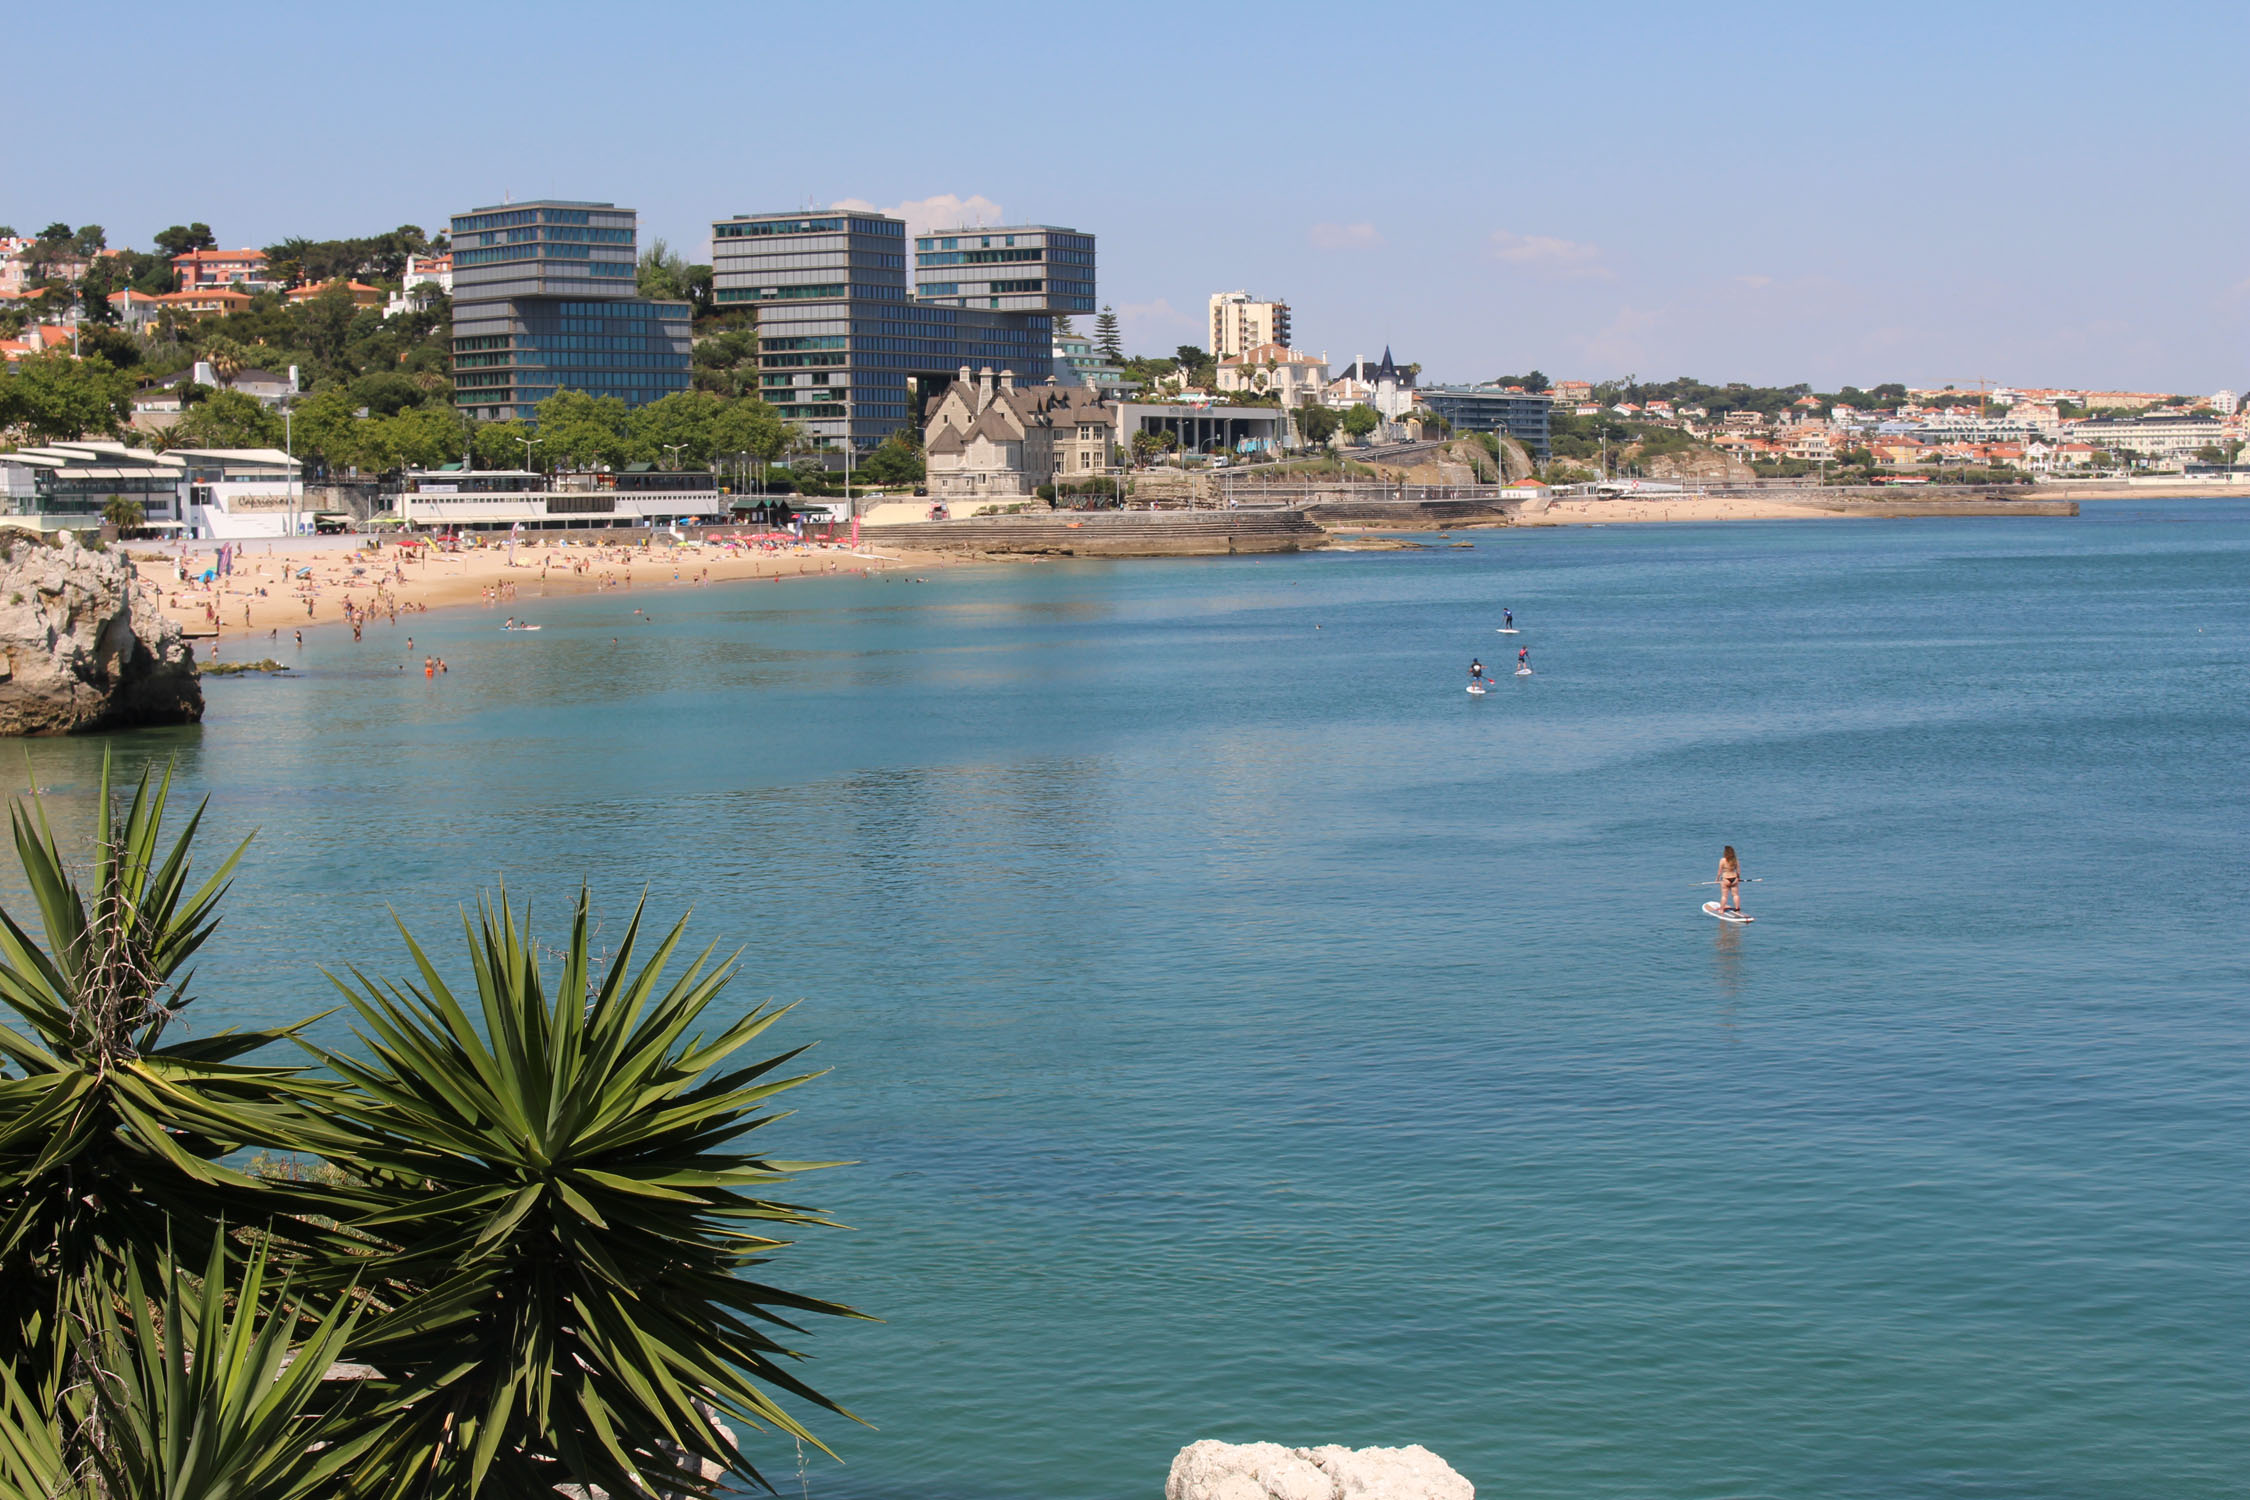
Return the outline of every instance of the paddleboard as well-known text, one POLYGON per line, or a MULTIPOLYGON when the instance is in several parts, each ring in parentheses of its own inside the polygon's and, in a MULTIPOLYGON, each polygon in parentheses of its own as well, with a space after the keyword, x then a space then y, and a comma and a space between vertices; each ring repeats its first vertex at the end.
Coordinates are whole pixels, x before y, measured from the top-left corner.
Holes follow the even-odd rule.
POLYGON ((504 626, 499 628, 506 632, 529 631, 537 631, 543 628, 538 625, 522 625, 518 626, 504 626))
POLYGON ((1519 676, 1524 676, 1533 675, 1533 670, 1526 666, 1517 668, 1514 675, 1519 676))
POLYGON ((1473 683, 1468 685, 1466 690, 1469 694, 1481 696, 1485 694, 1487 690, 1484 686, 1480 684, 1473 683))
POLYGON ((1497 628, 1496 633, 1509 634, 1521 633, 1518 628, 1508 627, 1497 628))
POLYGON ((1719 920, 1732 924, 1745 924, 1755 921, 1754 917, 1728 910, 1722 910, 1719 902, 1711 901, 1703 904, 1703 911, 1719 920))

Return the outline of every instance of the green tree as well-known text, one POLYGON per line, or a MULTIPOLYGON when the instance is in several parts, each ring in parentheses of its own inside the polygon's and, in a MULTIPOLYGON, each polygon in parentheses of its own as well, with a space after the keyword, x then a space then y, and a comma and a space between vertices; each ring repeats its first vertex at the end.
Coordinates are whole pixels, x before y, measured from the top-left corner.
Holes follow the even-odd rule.
MULTIPOLYGON (((538 436, 530 425, 517 419, 470 424, 470 437, 476 467, 493 470, 512 470, 526 467, 527 451, 522 440, 538 436)), ((531 452, 530 462, 535 467, 540 460, 540 450, 535 447, 531 452)))
POLYGON ((887 438, 857 466, 857 477, 866 483, 880 485, 896 485, 918 483, 926 477, 925 461, 919 446, 906 431, 900 431, 887 438))
POLYGON ((130 413, 132 382, 98 354, 79 359, 60 351, 25 358, 0 373, 0 428, 20 428, 35 441, 70 440, 93 434, 114 435, 130 413))
POLYGON ((676 301, 688 300, 688 277, 690 268, 684 257, 672 251, 664 238, 655 238, 636 263, 636 288, 640 296, 657 300, 676 301))
POLYGON ((687 467, 708 466, 716 449, 715 436, 718 419, 726 400, 703 390, 675 392, 631 411, 628 421, 631 434, 630 454, 633 461, 674 463, 687 467))
POLYGON ((1345 433, 1355 438, 1363 438, 1373 433, 1381 423, 1381 415, 1365 403, 1358 403, 1343 413, 1340 425, 1345 433))
POLYGON ((544 457, 556 467, 576 469, 633 462, 637 449, 630 413, 621 399, 613 396, 593 396, 579 390, 559 390, 536 407, 538 428, 544 457))
POLYGON ((800 430, 762 400, 738 399, 728 403, 715 422, 712 439, 714 453, 718 455, 746 454, 758 464, 761 473, 792 446, 801 435, 800 430))
POLYGON ((692 376, 696 388, 728 396, 756 395, 758 388, 758 337, 755 326, 731 329, 696 340, 691 354, 692 376))
POLYGON ((168 256, 176 256, 199 250, 210 250, 217 246, 209 225, 197 222, 187 226, 175 225, 155 234, 153 243, 168 256))
POLYGON ((347 392, 355 406, 365 408, 374 417, 390 417, 408 408, 426 404, 432 395, 413 377, 395 370, 377 370, 351 379, 347 392))
POLYGON ((450 407, 420 406, 405 409, 387 418, 371 418, 359 420, 360 467, 374 472, 407 467, 430 469, 461 460, 471 450, 464 420, 450 407))
POLYGON ((1121 341, 1119 321, 1112 307, 1106 304, 1096 318, 1094 343, 1104 359, 1112 363, 1121 363, 1124 358, 1121 341))
POLYGON ((168 435, 176 446, 195 448, 280 448, 287 435, 283 418, 249 395, 229 390, 217 390, 207 399, 188 407, 168 435))
POLYGON ((1299 434, 1306 443, 1317 445, 1327 442, 1339 426, 1339 416, 1333 409, 1323 405, 1314 404, 1297 408, 1293 415, 1299 434))
POLYGON ((103 508, 103 520, 120 533, 141 528, 146 522, 145 510, 140 502, 123 497, 112 495, 103 508))

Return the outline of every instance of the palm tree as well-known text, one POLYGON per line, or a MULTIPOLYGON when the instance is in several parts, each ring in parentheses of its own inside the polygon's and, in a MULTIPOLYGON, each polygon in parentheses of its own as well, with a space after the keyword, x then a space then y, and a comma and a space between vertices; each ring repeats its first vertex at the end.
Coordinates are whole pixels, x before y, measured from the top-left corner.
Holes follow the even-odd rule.
POLYGON ((119 533, 135 530, 147 524, 145 510, 141 503, 113 494, 105 504, 103 512, 104 520, 119 533))
POLYGON ((365 1328, 355 1352, 416 1398, 396 1419, 413 1451, 428 1454, 431 1493, 469 1494, 490 1483, 512 1496, 548 1492, 558 1482, 598 1485, 613 1494, 703 1487, 706 1468, 764 1483, 750 1457, 718 1431, 712 1413, 823 1446, 778 1404, 775 1392, 842 1412, 789 1371, 798 1353, 779 1342, 801 1314, 857 1315, 745 1276, 784 1244, 758 1227, 828 1223, 819 1212, 765 1196, 814 1163, 773 1162, 745 1149, 740 1138, 774 1119, 765 1106, 807 1077, 779 1075, 802 1049, 747 1063, 730 1061, 786 1012, 761 1005, 707 1035, 699 1023, 735 972, 705 949, 675 980, 662 977, 685 928, 675 924, 638 969, 639 910, 605 968, 591 954, 592 913, 583 891, 551 981, 530 927, 502 897, 463 921, 475 993, 459 998, 421 947, 402 929, 419 982, 337 981, 356 1013, 366 1057, 320 1054, 344 1084, 330 1105, 351 1138, 329 1157, 356 1184, 337 1191, 360 1231, 385 1241, 372 1294, 391 1311, 365 1328))
POLYGON ((204 357, 211 365, 214 373, 223 384, 230 383, 235 375, 244 367, 246 352, 240 344, 224 334, 213 334, 204 343, 204 357))

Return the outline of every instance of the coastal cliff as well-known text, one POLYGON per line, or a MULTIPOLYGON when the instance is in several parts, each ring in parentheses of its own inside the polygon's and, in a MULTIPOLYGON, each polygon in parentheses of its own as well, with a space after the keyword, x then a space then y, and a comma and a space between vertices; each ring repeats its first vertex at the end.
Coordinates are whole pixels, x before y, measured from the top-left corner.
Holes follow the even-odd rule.
POLYGON ((198 722, 203 714, 203 699, 195 663, 178 627, 151 609, 133 613, 131 565, 118 552, 88 550, 66 531, 54 543, 19 531, 0 538, 0 735, 37 735, 198 722))

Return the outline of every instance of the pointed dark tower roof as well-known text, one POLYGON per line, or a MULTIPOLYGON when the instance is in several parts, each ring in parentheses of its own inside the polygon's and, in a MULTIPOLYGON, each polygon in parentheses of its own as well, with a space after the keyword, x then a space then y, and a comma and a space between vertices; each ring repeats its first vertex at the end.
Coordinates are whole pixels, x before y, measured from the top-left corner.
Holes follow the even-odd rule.
POLYGON ((1398 372, 1394 363, 1390 347, 1386 344, 1382 359, 1376 370, 1377 379, 1387 376, 1396 379, 1398 372))

